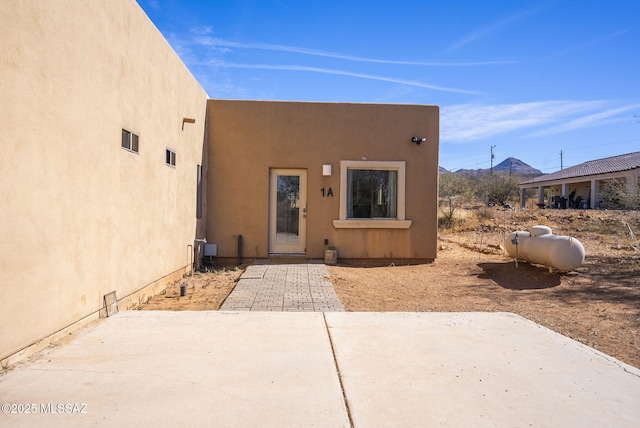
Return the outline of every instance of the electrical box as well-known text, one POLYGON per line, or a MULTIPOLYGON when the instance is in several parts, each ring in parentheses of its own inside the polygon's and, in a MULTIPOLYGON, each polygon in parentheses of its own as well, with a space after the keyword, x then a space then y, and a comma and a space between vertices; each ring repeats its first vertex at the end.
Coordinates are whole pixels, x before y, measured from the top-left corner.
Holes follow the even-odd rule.
POLYGON ((207 257, 212 257, 217 256, 217 244, 207 243, 204 246, 204 256, 207 257))

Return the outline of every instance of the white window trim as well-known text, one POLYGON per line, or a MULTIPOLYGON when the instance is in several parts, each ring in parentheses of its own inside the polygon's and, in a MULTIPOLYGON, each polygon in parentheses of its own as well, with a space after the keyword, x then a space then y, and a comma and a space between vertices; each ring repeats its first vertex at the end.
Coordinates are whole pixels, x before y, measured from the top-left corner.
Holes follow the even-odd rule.
POLYGON ((169 147, 166 147, 165 156, 165 164, 170 167, 175 168, 176 168, 177 155, 175 150, 169 147), (166 162, 166 156, 168 152, 170 156, 170 158, 169 162, 166 162), (174 161, 173 162, 173 163, 170 162, 174 161))
POLYGON ((140 138, 138 133, 132 131, 128 128, 122 128, 122 131, 126 132, 128 136, 128 140, 127 142, 129 146, 129 147, 122 146, 122 140, 121 143, 121 147, 122 149, 132 153, 139 154, 140 147, 139 149, 140 138), (133 141, 134 135, 137 139, 138 145, 137 150, 133 150, 133 141))
POLYGON ((334 228, 355 228, 359 229, 372 228, 407 229, 411 226, 412 221, 405 218, 405 191, 406 161, 340 161, 340 202, 339 219, 333 221, 334 228), (397 203, 397 219, 347 219, 347 170, 349 169, 395 170, 398 174, 397 203))

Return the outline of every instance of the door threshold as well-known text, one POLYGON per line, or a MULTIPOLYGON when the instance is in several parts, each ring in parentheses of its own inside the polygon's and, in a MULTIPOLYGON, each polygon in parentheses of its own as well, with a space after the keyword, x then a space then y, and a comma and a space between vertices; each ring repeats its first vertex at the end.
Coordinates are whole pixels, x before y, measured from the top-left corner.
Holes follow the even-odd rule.
POLYGON ((269 253, 269 259, 274 263, 307 263, 308 259, 306 253, 269 253))
POLYGON ((269 258, 277 257, 280 258, 307 258, 306 253, 269 253, 269 258))

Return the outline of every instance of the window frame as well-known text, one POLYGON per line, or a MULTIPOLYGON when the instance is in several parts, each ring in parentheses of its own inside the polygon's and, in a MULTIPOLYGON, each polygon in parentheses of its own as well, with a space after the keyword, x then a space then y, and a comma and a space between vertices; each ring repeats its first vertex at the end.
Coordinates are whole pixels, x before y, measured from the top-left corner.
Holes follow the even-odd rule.
POLYGON ((132 153, 139 154, 139 135, 125 128, 122 128, 121 137, 121 148, 132 153), (126 135, 126 140, 124 139, 126 135))
POLYGON ((347 186, 346 190, 347 206, 347 219, 390 219, 397 220, 397 210, 398 170, 394 169, 382 169, 378 168, 372 169, 347 168, 347 186))
POLYGON ((176 157, 177 159, 176 151, 170 147, 166 147, 165 154, 165 164, 173 168, 176 168, 176 157))
POLYGON ((406 161, 352 161, 342 160, 340 163, 340 201, 339 218, 333 221, 334 228, 381 228, 406 229, 411 226, 412 221, 406 219, 406 201, 405 197, 406 187, 406 161), (393 170, 397 171, 397 197, 396 218, 347 218, 348 188, 348 176, 347 171, 350 169, 373 170, 393 170))

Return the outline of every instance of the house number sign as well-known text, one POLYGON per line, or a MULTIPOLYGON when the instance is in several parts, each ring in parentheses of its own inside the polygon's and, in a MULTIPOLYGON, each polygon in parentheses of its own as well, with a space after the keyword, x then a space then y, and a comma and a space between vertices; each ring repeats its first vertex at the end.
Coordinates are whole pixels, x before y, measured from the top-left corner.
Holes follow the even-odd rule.
POLYGON ((323 188, 321 189, 322 195, 322 197, 334 197, 333 192, 331 187, 329 187, 327 191, 325 188, 323 188))

